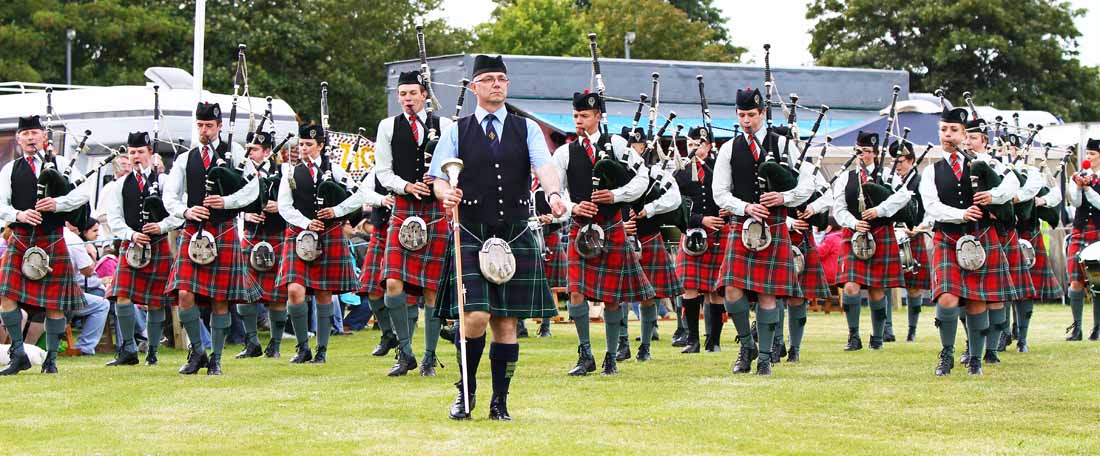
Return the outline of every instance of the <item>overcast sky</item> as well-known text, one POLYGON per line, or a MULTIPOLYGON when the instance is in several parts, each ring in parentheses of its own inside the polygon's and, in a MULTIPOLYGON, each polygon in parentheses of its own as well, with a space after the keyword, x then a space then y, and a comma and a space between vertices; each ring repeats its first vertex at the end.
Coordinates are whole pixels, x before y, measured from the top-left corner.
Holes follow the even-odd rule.
MULTIPOLYGON (((748 48, 752 57, 758 62, 762 61, 764 43, 772 44, 772 64, 776 66, 800 66, 812 63, 812 58, 807 49, 810 42, 809 30, 813 24, 805 18, 807 0, 773 0, 757 1, 735 0, 718 0, 714 2, 723 12, 734 43, 748 48)), ((1077 20, 1078 29, 1083 33, 1081 40, 1081 60, 1088 65, 1100 65, 1100 2, 1084 0, 1070 0, 1075 7, 1092 7, 1087 15, 1077 20)), ((468 27, 486 21, 495 4, 492 0, 444 0, 443 11, 434 12, 434 17, 447 17, 454 26, 468 27)))

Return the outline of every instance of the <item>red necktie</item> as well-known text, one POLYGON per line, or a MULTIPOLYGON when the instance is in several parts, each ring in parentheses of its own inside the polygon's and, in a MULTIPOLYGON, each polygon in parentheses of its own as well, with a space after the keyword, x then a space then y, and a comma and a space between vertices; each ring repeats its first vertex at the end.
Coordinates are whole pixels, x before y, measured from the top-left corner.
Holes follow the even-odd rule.
POLYGON ((27 161, 33 173, 37 174, 36 173, 35 161, 34 157, 29 157, 28 156, 27 161))
POLYGON ((202 158, 205 168, 209 168, 211 161, 210 149, 208 145, 203 147, 202 154, 202 158))
POLYGON ((316 178, 316 173, 314 164, 312 163, 313 162, 309 163, 308 167, 311 177, 315 182, 316 178))
POLYGON ((756 144, 756 143, 750 136, 749 146, 750 150, 753 154, 754 156, 754 160, 759 160, 759 156, 756 144))
POLYGON ((961 179, 962 175, 962 171, 961 166, 959 162, 957 153, 952 153, 950 157, 950 163, 955 176, 957 180, 961 179))
POLYGON ((411 127, 413 137, 415 142, 419 143, 419 133, 417 123, 417 115, 410 115, 409 120, 411 127))
POLYGON ((136 175, 136 179, 139 187, 139 191, 143 192, 144 190, 145 184, 144 179, 141 173, 139 171, 136 175))
POLYGON ((539 180, 537 176, 534 176, 531 182, 531 185, 530 190, 532 193, 537 191, 540 186, 540 184, 539 180))
POLYGON ((867 173, 866 168, 861 167, 860 172, 861 179, 861 183, 865 183, 868 181, 868 177, 867 173))
POLYGON ((586 136, 583 140, 583 144, 591 163, 594 164, 595 162, 595 157, 594 152, 592 148, 590 139, 586 136))
POLYGON ((699 163, 698 167, 698 171, 697 175, 699 183, 700 182, 705 182, 705 169, 703 165, 699 163))

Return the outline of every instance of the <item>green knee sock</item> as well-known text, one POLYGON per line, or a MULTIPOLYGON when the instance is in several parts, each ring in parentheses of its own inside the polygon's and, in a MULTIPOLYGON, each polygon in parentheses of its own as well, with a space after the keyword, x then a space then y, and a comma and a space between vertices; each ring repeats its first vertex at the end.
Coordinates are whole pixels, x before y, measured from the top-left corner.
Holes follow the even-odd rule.
POLYGON ((803 337, 807 320, 807 305, 803 302, 801 305, 793 306, 788 306, 789 316, 790 348, 799 348, 803 337))
POLYGON ((393 332, 393 328, 391 320, 383 298, 368 299, 369 306, 381 331, 384 333, 393 332))
POLYGON ((407 306, 406 310, 409 328, 409 332, 410 344, 409 351, 411 355, 412 352, 411 343, 415 336, 415 331, 418 325, 419 315, 420 314, 419 307, 415 305, 411 306, 407 306))
POLYGON ((221 356, 232 320, 230 313, 224 314, 212 314, 211 320, 212 355, 221 356))
POLYGON ((605 314, 605 336, 607 349, 607 353, 614 354, 618 351, 619 333, 620 328, 614 323, 621 321, 622 315, 624 311, 624 307, 620 306, 617 310, 610 310, 605 307, 604 316, 605 314))
POLYGON ((135 321, 135 306, 131 303, 122 304, 116 304, 116 313, 122 340, 122 351, 132 353, 137 351, 136 345, 134 340, 136 319, 135 321))
POLYGON ((629 339, 628 326, 628 322, 629 312, 627 304, 623 304, 621 309, 623 309, 621 318, 619 324, 619 334, 620 338, 625 338, 629 339))
POLYGON ((922 295, 918 293, 916 294, 910 294, 907 300, 908 322, 908 326, 913 327, 918 326, 920 313, 922 308, 923 300, 922 295))
POLYGON ((640 309, 641 319, 641 345, 649 345, 652 339, 653 334, 656 327, 657 317, 657 310, 656 305, 646 306, 643 305, 640 309))
POLYGON ((1024 300, 1015 302, 1017 316, 1018 338, 1020 343, 1026 343, 1030 322, 1032 315, 1034 303, 1030 300, 1024 300))
POLYGON ((163 324, 166 318, 166 313, 164 308, 154 308, 150 307, 148 313, 147 323, 148 345, 150 349, 155 349, 158 347, 163 334, 163 324))
POLYGON ((749 314, 749 302, 747 296, 743 296, 735 301, 726 300, 724 304, 726 310, 733 322, 739 339, 742 345, 745 346, 753 344, 750 327, 749 314))
POLYGON ((769 358, 773 347, 773 342, 780 318, 780 311, 778 307, 770 309, 764 309, 758 306, 757 313, 757 328, 759 336, 759 345, 760 355, 762 359, 766 354, 769 358))
POLYGON ((569 315, 575 324, 580 345, 590 345, 590 328, 589 305, 586 301, 577 305, 569 304, 567 307, 569 315))
POLYGON ((2 319, 4 326, 11 338, 13 351, 15 353, 24 353, 22 325, 22 314, 19 308, 14 309, 16 310, 0 312, 0 319, 2 319))
POLYGON ((1073 322, 1079 325, 1082 319, 1084 300, 1084 290, 1070 290, 1068 293, 1069 300, 1073 322))
POLYGON ((1005 303, 1004 309, 1005 313, 1005 319, 1004 323, 1003 330, 1007 331, 1011 331, 1013 319, 1014 307, 1015 307, 1013 302, 1005 303))
POLYGON ((959 316, 962 310, 958 307, 950 308, 945 308, 937 304, 936 307, 936 325, 940 333, 942 347, 954 349, 956 339, 956 335, 959 322, 959 316))
POLYGON ((286 309, 278 310, 269 309, 269 319, 271 323, 270 343, 277 352, 281 346, 281 342, 285 331, 285 325, 288 317, 288 313, 286 309))
POLYGON ((190 342, 190 349, 196 353, 205 351, 202 345, 200 323, 200 310, 197 306, 193 306, 188 309, 180 308, 179 313, 180 322, 187 334, 190 342))
POLYGON ((885 327, 887 311, 886 310, 888 306, 885 298, 870 301, 869 308, 871 312, 872 328, 872 337, 879 339, 883 337, 885 327))
POLYGON ((50 356, 56 357, 59 349, 61 337, 65 334, 66 320, 63 316, 62 318, 47 318, 45 322, 45 330, 47 346, 47 351, 50 356))
POLYGON ((246 338, 246 342, 253 345, 259 345, 258 332, 258 308, 256 304, 246 304, 237 304, 237 311, 241 318, 245 330, 246 338))
POLYGON ((989 333, 989 316, 987 310, 977 314, 966 314, 966 322, 968 339, 968 349, 971 356, 976 356, 980 357, 985 346, 985 340, 989 333))
POLYGON ((1093 327, 1096 327, 1100 326, 1100 293, 1093 293, 1092 298, 1092 317, 1093 327))
POLYGON ((859 330, 861 305, 861 297, 858 295, 854 295, 842 294, 841 303, 844 310, 849 330, 849 332, 858 334, 859 330))
POLYGON ((317 347, 323 346, 327 348, 332 330, 332 319, 334 312, 334 305, 331 301, 327 303, 319 303, 317 306, 316 318, 317 316, 317 347))
POLYGON ((434 315, 435 311, 435 307, 425 307, 425 352, 435 353, 438 343, 440 330, 442 323, 440 319, 434 315))
POLYGON ((895 297, 893 291, 887 288, 886 293, 886 298, 887 304, 885 307, 885 320, 884 322, 885 328, 889 328, 892 329, 892 310, 895 304, 895 297))
POLYGON ((288 308, 290 318, 294 331, 298 345, 306 347, 309 347, 308 320, 308 310, 305 303, 299 303, 297 304, 290 304, 288 308))
POLYGON ((407 296, 405 293, 401 293, 393 296, 386 295, 384 299, 385 306, 389 315, 394 331, 398 338, 400 349, 409 356, 413 356, 411 335, 411 331, 408 312, 407 296))
POLYGON ((988 335, 985 342, 985 350, 996 350, 998 346, 1001 334, 1005 328, 1007 309, 1002 307, 998 309, 989 308, 988 311, 988 335))
POLYGON ((781 341, 785 341, 785 330, 784 325, 786 318, 786 313, 787 307, 785 299, 777 300, 777 308, 779 312, 779 316, 778 323, 776 327, 776 338, 781 341))

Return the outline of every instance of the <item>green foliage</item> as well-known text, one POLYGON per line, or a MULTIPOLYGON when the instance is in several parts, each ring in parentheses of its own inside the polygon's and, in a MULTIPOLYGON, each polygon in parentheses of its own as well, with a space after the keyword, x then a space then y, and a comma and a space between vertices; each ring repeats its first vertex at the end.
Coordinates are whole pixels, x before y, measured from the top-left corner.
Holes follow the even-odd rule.
POLYGON ((961 102, 961 92, 972 91, 977 102, 1005 109, 1036 109, 1047 110, 1068 120, 1093 120, 1100 116, 1100 108, 1094 102, 1100 95, 1100 70, 1081 65, 1077 40, 1081 35, 1072 20, 1084 14, 1084 10, 1072 8, 1069 2, 1029 0, 815 0, 809 6, 807 17, 816 20, 810 50, 818 64, 829 66, 902 69, 910 72, 912 91, 931 92, 942 86, 954 100, 961 102))

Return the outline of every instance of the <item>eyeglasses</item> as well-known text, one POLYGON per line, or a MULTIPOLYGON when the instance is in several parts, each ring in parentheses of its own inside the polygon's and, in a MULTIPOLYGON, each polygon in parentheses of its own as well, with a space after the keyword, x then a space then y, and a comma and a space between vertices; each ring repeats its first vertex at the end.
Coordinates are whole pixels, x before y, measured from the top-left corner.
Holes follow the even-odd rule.
POLYGON ((508 83, 509 79, 505 76, 495 78, 493 77, 486 77, 478 79, 473 82, 478 83, 486 83, 491 84, 499 82, 499 83, 504 84, 508 83))

